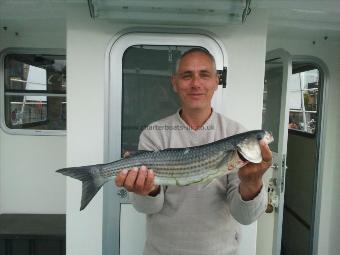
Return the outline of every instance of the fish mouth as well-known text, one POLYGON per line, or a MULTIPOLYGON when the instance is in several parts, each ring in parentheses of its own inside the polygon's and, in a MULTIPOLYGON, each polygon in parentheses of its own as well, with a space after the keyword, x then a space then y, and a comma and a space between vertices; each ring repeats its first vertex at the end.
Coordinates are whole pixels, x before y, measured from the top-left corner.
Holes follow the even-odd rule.
MULTIPOLYGON (((244 143, 240 143, 237 147, 237 150, 238 154, 242 156, 242 158, 249 162, 255 163, 259 163, 262 162, 262 154, 258 139, 251 139, 244 143)), ((270 132, 266 131, 262 139, 268 144, 274 141, 273 135, 270 132)))

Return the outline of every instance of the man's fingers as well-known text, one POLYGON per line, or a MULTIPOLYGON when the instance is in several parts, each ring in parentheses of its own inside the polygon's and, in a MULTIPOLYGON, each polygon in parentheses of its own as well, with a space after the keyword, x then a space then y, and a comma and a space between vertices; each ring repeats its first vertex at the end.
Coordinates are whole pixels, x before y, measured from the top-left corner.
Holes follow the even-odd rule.
POLYGON ((125 168, 124 170, 120 171, 116 177, 115 180, 115 182, 118 187, 122 187, 124 184, 126 177, 128 173, 128 172, 125 168))
POLYGON ((124 183, 124 187, 129 191, 132 192, 134 188, 136 179, 138 174, 138 168, 136 167, 134 167, 129 171, 124 183))
POLYGON ((263 161, 271 164, 272 158, 272 153, 268 145, 265 141, 261 140, 259 144, 260 144, 261 152, 263 161))
POLYGON ((146 166, 143 166, 139 168, 135 167, 128 171, 129 170, 123 170, 117 174, 115 181, 116 185, 119 187, 125 187, 129 192, 133 192, 142 195, 146 195, 155 188, 154 181, 154 174, 152 170, 148 170, 146 166))
POLYGON ((147 177, 145 181, 145 188, 144 186, 145 190, 147 190, 149 193, 154 187, 154 174, 153 170, 148 170, 147 175, 147 177))
POLYGON ((137 191, 139 193, 143 193, 144 189, 145 182, 147 175, 147 170, 145 166, 141 166, 138 172, 138 176, 135 182, 135 191, 137 191))

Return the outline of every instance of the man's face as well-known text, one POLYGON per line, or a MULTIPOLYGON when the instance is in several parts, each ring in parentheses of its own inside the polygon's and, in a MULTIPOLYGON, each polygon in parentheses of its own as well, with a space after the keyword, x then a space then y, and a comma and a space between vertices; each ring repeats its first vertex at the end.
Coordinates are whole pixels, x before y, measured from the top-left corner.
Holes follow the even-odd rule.
POLYGON ((194 52, 187 55, 180 61, 177 72, 172 78, 172 83, 174 91, 178 94, 182 105, 182 108, 188 110, 199 110, 210 109, 211 105, 211 100, 215 90, 217 89, 218 83, 218 79, 214 65, 212 61, 208 56, 203 53, 199 52, 194 52))

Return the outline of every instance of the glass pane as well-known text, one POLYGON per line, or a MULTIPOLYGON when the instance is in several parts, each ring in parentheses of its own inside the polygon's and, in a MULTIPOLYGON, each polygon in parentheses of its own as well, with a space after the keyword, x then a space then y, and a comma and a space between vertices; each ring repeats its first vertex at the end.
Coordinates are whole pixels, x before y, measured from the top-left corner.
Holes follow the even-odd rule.
POLYGON ((300 73, 295 73, 297 74, 292 74, 291 78, 291 82, 288 85, 288 91, 300 91, 301 87, 301 80, 300 73))
POLYGON ((288 92, 288 104, 290 109, 301 110, 302 110, 302 106, 301 91, 299 90, 297 91, 292 91, 288 92))
POLYGON ((56 92, 59 93, 66 93, 66 56, 48 55, 26 54, 10 54, 5 57, 4 64, 5 68, 4 72, 5 76, 5 92, 22 91, 42 91, 50 93, 56 92))
POLYGON ((319 78, 319 70, 313 66, 309 64, 297 64, 293 64, 294 77, 300 77, 301 83, 301 87, 297 90, 290 90, 288 99, 289 101, 290 114, 289 123, 289 128, 298 130, 314 134, 317 123, 318 94, 319 78))
POLYGON ((308 89, 317 88, 318 86, 319 77, 319 73, 318 69, 315 69, 311 70, 303 72, 300 73, 301 77, 302 89, 308 89))
POLYGON ((127 150, 132 151, 137 149, 138 145, 139 136, 141 132, 146 126, 152 122, 160 119, 177 111, 179 107, 179 101, 176 95, 173 91, 170 80, 172 74, 175 69, 177 59, 186 51, 193 47, 171 46, 163 46, 139 45, 128 48, 125 52, 123 58, 123 95, 122 118, 122 153, 127 150))
POLYGON ((316 112, 314 113, 310 112, 306 112, 306 128, 308 133, 312 133, 313 134, 315 133, 318 119, 318 116, 316 112))
POLYGON ((35 96, 9 95, 5 95, 5 120, 7 128, 18 129, 26 129, 49 130, 66 130, 66 97, 62 96, 35 96))
POLYGON ((263 106, 263 111, 262 128, 271 132, 272 132, 274 138, 274 142, 270 144, 270 149, 274 152, 278 152, 278 139, 280 124, 280 120, 281 98, 282 91, 283 71, 283 67, 281 59, 274 59, 276 60, 266 61, 266 66, 264 87, 263 106))
POLYGON ((303 113, 300 111, 295 111, 297 112, 290 111, 289 116, 289 121, 288 128, 291 129, 299 130, 304 131, 304 122, 303 113))
POLYGON ((304 98, 305 110, 308 111, 317 111, 317 106, 318 90, 316 89, 317 90, 312 90, 304 91, 304 98))

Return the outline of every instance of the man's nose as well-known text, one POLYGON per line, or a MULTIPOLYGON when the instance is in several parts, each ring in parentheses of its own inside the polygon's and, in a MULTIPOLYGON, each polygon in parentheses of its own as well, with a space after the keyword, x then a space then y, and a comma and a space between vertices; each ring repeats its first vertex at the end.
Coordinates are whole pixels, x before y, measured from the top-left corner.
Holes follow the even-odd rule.
POLYGON ((197 88, 195 87, 200 87, 201 85, 201 80, 199 75, 194 75, 192 79, 192 83, 191 86, 197 88))

